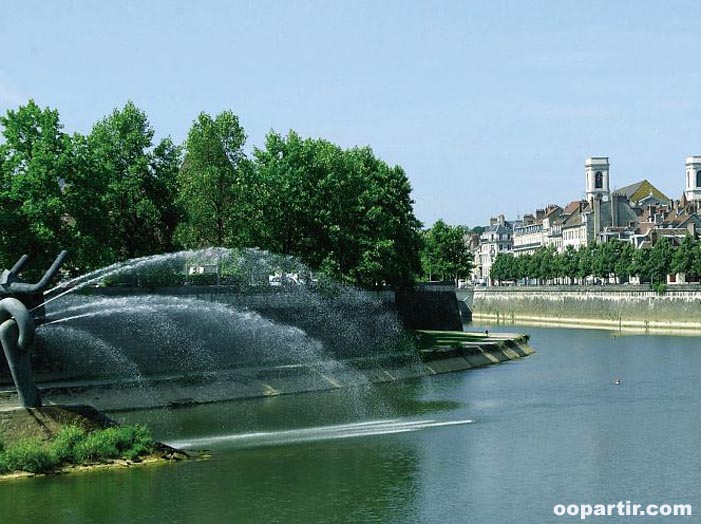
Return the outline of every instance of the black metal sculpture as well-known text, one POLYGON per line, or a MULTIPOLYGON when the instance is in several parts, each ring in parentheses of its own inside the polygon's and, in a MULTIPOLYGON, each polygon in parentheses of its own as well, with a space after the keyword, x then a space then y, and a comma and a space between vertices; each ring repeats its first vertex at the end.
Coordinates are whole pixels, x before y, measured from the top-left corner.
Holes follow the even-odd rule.
POLYGON ((0 277, 0 341, 14 382, 17 389, 20 407, 41 407, 41 400, 35 381, 31 363, 29 349, 34 338, 37 323, 43 320, 44 312, 43 305, 44 299, 43 292, 58 271, 67 255, 67 251, 62 251, 52 265, 39 282, 32 284, 22 281, 18 276, 28 259, 28 255, 23 255, 11 269, 3 271, 0 277))

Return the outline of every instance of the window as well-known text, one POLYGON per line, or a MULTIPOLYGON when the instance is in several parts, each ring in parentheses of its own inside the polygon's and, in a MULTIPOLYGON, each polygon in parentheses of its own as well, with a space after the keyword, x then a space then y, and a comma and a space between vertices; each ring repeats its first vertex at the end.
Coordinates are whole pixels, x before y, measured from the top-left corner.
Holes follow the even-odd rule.
POLYGON ((603 176, 602 172, 598 171, 595 175, 595 189, 602 189, 603 187, 603 176))
POLYGON ((698 170, 696 174, 696 187, 701 187, 701 170, 698 170))

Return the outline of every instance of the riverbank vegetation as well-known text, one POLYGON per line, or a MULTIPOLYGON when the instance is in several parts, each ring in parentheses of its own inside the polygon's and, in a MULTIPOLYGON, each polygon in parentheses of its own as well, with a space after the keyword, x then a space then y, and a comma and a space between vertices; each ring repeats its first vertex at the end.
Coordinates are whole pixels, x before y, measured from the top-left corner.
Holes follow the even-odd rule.
POLYGON ((591 279, 615 283, 626 283, 634 276, 639 278, 641 282, 650 282, 654 284, 665 284, 667 275, 681 273, 687 275, 687 280, 697 280, 701 272, 701 243, 688 235, 679 246, 674 247, 666 237, 660 238, 654 247, 635 249, 632 244, 616 240, 589 246, 576 250, 569 246, 563 253, 557 253, 553 247, 539 248, 532 254, 527 254, 516 257, 511 254, 498 254, 491 269, 491 278, 502 282, 532 280, 540 284, 564 284, 581 283, 591 279))
POLYGON ((114 459, 124 459, 136 462, 142 457, 153 452, 156 446, 149 431, 144 426, 118 426, 88 431, 78 426, 73 425, 62 427, 53 438, 46 440, 37 437, 24 439, 11 443, 4 443, 0 434, 0 475, 15 471, 24 471, 32 473, 52 472, 65 466, 98 463, 114 459))

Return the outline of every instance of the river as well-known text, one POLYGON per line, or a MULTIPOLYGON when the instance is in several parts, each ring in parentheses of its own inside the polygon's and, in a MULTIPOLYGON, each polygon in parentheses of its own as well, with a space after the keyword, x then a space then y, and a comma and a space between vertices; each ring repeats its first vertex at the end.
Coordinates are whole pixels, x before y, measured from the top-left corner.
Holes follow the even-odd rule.
MULTIPOLYGON (((505 331, 529 332, 536 354, 524 359, 467 372, 442 375, 406 383, 194 407, 168 411, 160 410, 114 414, 117 419, 150 424, 158 439, 191 449, 211 449, 211 459, 119 470, 98 471, 0 484, 0 522, 23 523, 354 523, 552 523, 581 522, 577 517, 553 515, 556 504, 607 504, 625 500, 642 504, 691 504, 694 514, 701 514, 701 349, 698 338, 648 335, 620 336, 608 331, 508 326, 505 331)), ((699 517, 647 517, 589 517, 588 522, 697 522, 699 517)))

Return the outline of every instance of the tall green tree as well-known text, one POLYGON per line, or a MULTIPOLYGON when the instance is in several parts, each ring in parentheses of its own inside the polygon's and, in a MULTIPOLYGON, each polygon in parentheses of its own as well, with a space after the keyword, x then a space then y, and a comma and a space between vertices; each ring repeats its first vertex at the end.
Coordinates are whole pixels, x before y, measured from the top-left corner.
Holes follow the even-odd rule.
POLYGON ((642 281, 649 278, 649 259, 651 248, 641 248, 635 250, 631 259, 628 270, 629 275, 636 275, 640 277, 642 281))
POLYGON ((203 112, 194 120, 185 145, 185 158, 178 176, 178 200, 184 212, 184 219, 177 232, 177 239, 186 247, 220 246, 235 247, 251 245, 254 223, 257 218, 254 214, 260 201, 255 198, 256 185, 252 175, 251 164, 243 150, 247 138, 237 116, 230 111, 225 111, 213 117, 203 112))
MULTIPOLYGON (((424 276, 431 280, 435 275, 442 280, 450 279, 457 283, 458 279, 469 276, 472 266, 472 256, 465 241, 465 229, 460 226, 450 226, 442 220, 438 220, 431 229, 424 232, 424 244, 421 254, 422 264, 424 276)), ((497 277, 492 275, 493 279, 497 277)))
POLYGON ((579 254, 577 250, 575 250, 573 246, 569 245, 563 252, 561 266, 562 276, 568 279, 569 283, 573 283, 578 274, 579 264, 579 254))
POLYGON ((686 235, 679 246, 674 251, 672 256, 671 269, 671 273, 685 273, 691 275, 694 271, 694 265, 695 255, 697 248, 697 243, 691 235, 686 235))
POLYGON ((628 281, 631 274, 630 270, 632 261, 635 253, 635 249, 633 245, 627 242, 621 242, 620 254, 615 261, 614 266, 614 271, 618 279, 618 283, 624 283, 628 281))
POLYGON ((166 138, 153 149, 154 131, 145 114, 130 101, 121 109, 115 109, 112 114, 95 124, 87 140, 90 162, 99 192, 86 202, 101 209, 103 218, 100 222, 109 230, 109 237, 105 241, 115 259, 129 258, 167 251, 172 248, 173 223, 178 212, 175 202, 175 171, 179 161, 179 150, 166 138))
POLYGON ((500 281, 515 280, 519 278, 517 264, 517 259, 510 253, 499 253, 496 257, 491 267, 490 275, 493 280, 500 281))
POLYGON ((420 223, 414 216, 410 185, 403 170, 399 166, 391 167, 376 157, 369 147, 345 150, 322 139, 304 139, 292 131, 285 136, 272 132, 267 137, 264 149, 255 149, 256 195, 260 210, 256 243, 261 247, 275 252, 297 256, 313 267, 364 287, 388 284, 398 287, 409 285, 420 271, 419 251, 421 246, 420 223))
POLYGON ((87 137, 76 133, 70 139, 72 153, 70 159, 70 168, 66 170, 64 179, 63 198, 66 206, 67 224, 71 231, 71 239, 69 264, 78 272, 97 268, 114 262, 117 257, 111 245, 111 225, 106 219, 107 209, 104 202, 106 186, 101 175, 92 168, 92 159, 89 148, 87 137))
POLYGON ((661 237, 650 250, 647 268, 647 273, 653 284, 661 283, 665 283, 667 275, 671 272, 673 248, 667 237, 661 237))
POLYGON ((69 233, 64 220, 66 210, 61 189, 66 171, 70 166, 71 147, 69 138, 62 130, 58 111, 47 108, 42 109, 31 99, 27 104, 0 117, 4 141, 0 145, 0 265, 7 267, 13 264, 21 254, 28 253, 32 259, 32 266, 27 274, 32 276, 50 263, 60 249, 70 243, 69 233))

